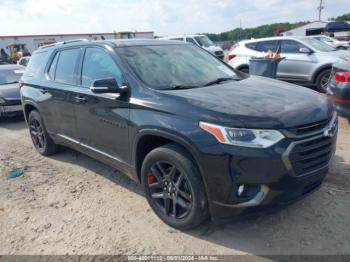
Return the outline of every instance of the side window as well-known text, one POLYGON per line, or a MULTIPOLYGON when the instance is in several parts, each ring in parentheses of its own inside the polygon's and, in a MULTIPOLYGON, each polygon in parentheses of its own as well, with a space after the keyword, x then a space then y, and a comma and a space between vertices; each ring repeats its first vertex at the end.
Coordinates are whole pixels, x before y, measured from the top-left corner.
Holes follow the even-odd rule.
POLYGON ((256 49, 257 47, 257 42, 252 42, 254 43, 249 43, 245 44, 246 47, 253 50, 258 50, 256 49))
POLYGON ((282 40, 281 43, 281 53, 299 53, 299 49, 305 46, 300 43, 293 40, 282 40))
POLYGON ((47 51, 43 52, 35 52, 31 58, 29 62, 26 71, 25 69, 24 77, 35 77, 39 74, 40 70, 46 63, 46 61, 47 51))
POLYGON ((168 39, 170 40, 183 41, 183 38, 170 38, 172 39, 168 39))
POLYGON ((121 71, 109 54, 98 48, 87 48, 85 53, 83 65, 82 70, 82 86, 89 87, 91 86, 94 80, 99 79, 111 78, 115 78, 119 85, 123 84, 122 83, 122 75, 121 71))
POLYGON ((54 81, 70 84, 76 84, 76 77, 75 73, 77 64, 81 51, 80 49, 70 49, 66 50, 62 50, 59 55, 54 81))
POLYGON ((197 44, 194 40, 193 38, 187 37, 186 39, 186 43, 187 42, 197 45, 197 44))
POLYGON ((55 76, 55 72, 57 67, 57 63, 59 55, 59 53, 58 51, 55 55, 55 56, 50 66, 48 73, 50 79, 53 80, 54 80, 55 76))
POLYGON ((264 52, 268 52, 270 50, 274 52, 276 52, 278 48, 278 41, 276 40, 269 40, 271 41, 266 41, 258 42, 256 48, 257 51, 264 52))

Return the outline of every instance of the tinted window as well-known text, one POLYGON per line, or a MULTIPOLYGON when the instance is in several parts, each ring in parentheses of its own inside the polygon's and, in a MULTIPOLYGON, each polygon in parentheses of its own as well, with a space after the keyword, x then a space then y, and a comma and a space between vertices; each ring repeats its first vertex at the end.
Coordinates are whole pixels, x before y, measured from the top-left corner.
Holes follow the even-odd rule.
POLYGON ((60 52, 58 60, 57 65, 55 76, 55 81, 69 84, 76 84, 76 77, 75 73, 78 59, 80 55, 80 49, 70 49, 68 50, 64 50, 60 52))
POLYGON ((191 45, 175 45, 143 46, 139 46, 118 48, 118 51, 139 78, 149 86, 158 89, 166 89, 173 88, 177 86, 201 86, 219 78, 235 78, 236 76, 233 70, 208 53, 197 46, 191 45))
POLYGON ((305 46, 298 42, 291 40, 283 40, 281 43, 281 52, 284 53, 299 53, 300 48, 306 47, 305 46))
POLYGON ((271 41, 266 41, 258 42, 256 48, 257 51, 264 52, 268 52, 270 50, 274 52, 276 52, 278 48, 278 41, 276 40, 269 40, 271 41))
POLYGON ((24 74, 24 77, 36 77, 40 71, 40 70, 44 65, 45 67, 45 59, 47 55, 47 51, 45 52, 38 52, 34 53, 30 60, 28 64, 28 66, 24 74))
POLYGON ((183 38, 172 38, 170 39, 168 40, 172 40, 183 41, 183 38))
POLYGON ((54 59, 51 64, 50 69, 49 68, 48 74, 51 80, 52 78, 52 81, 55 77, 55 73, 57 65, 57 61, 59 56, 59 53, 56 53, 54 59))
POLYGON ((255 42, 253 43, 249 43, 245 44, 246 47, 253 50, 256 50, 257 43, 255 42))
POLYGON ((191 44, 196 44, 196 43, 193 38, 186 38, 186 42, 193 43, 191 44))
POLYGON ((121 85, 122 79, 122 74, 119 68, 112 59, 109 54, 100 49, 96 48, 87 48, 85 53, 82 71, 82 85, 88 87, 92 85, 93 81, 97 79, 114 78, 116 79, 119 85, 121 85))

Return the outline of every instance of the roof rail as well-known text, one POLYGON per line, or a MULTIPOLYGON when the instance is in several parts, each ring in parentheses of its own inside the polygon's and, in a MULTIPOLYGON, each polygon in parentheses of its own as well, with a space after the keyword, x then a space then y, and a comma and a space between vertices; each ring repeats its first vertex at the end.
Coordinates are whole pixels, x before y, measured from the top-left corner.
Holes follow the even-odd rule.
POLYGON ((47 48, 53 46, 68 44, 70 43, 81 42, 86 42, 90 40, 84 38, 80 39, 76 39, 64 41, 54 43, 46 45, 44 45, 38 48, 41 49, 47 48))

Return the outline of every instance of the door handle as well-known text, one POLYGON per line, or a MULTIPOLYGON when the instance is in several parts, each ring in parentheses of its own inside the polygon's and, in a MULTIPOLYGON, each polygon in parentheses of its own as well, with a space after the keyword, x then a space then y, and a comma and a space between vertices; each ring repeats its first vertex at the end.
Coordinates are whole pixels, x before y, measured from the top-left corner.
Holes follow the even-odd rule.
POLYGON ((87 98, 82 96, 77 96, 74 98, 76 102, 81 103, 85 103, 87 100, 87 98))

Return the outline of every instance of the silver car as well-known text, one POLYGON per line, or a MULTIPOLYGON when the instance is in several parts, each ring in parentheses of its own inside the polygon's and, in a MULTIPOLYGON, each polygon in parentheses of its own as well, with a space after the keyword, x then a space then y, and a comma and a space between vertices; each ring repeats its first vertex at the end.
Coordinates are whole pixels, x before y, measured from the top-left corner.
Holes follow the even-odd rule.
POLYGON ((198 34, 194 35, 189 35, 175 36, 171 36, 159 38, 161 40, 174 40, 187 42, 199 46, 218 57, 219 59, 224 60, 224 53, 222 48, 218 46, 217 46, 205 35, 201 35, 198 34))
POLYGON ((278 66, 277 75, 278 79, 306 85, 315 85, 320 92, 326 92, 326 88, 330 80, 332 64, 346 61, 350 61, 350 51, 342 50, 337 50, 320 41, 310 37, 272 37, 242 41, 233 46, 228 56, 228 63, 233 67, 244 72, 249 72, 249 60, 253 57, 261 57, 270 50, 275 51, 280 50, 281 54, 285 59, 280 62, 278 66))

